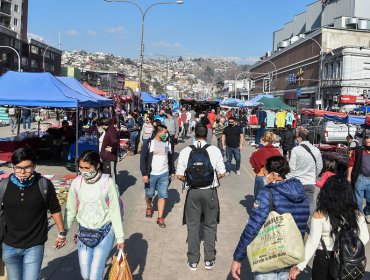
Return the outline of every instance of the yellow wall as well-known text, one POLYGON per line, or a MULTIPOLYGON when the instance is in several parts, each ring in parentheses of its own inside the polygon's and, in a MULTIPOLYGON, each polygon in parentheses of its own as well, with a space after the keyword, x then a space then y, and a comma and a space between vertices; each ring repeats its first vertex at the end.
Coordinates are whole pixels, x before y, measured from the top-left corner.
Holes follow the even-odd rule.
POLYGON ((127 89, 125 88, 129 88, 134 92, 136 92, 138 88, 139 83, 140 82, 136 81, 125 80, 125 84, 124 88, 127 89))

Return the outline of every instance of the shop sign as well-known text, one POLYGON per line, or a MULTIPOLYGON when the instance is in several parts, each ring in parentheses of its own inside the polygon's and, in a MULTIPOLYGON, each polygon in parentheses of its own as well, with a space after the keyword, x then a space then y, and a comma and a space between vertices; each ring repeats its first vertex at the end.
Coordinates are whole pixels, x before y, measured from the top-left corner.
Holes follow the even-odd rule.
POLYGON ((364 98, 361 96, 345 95, 340 95, 340 100, 339 102, 343 104, 360 104, 364 103, 364 98))

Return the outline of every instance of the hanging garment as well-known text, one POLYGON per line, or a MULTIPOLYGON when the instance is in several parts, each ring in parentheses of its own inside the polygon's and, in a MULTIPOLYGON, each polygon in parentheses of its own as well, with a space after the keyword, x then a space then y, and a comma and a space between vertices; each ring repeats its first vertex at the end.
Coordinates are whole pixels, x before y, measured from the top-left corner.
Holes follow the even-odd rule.
POLYGON ((258 119, 256 115, 250 115, 249 118, 249 124, 252 125, 257 125, 258 123, 258 119))
POLYGON ((277 128, 283 128, 285 127, 286 113, 287 112, 278 112, 276 115, 276 124, 277 128))
POLYGON ((273 111, 268 111, 266 121, 266 127, 269 128, 273 128, 275 127, 275 123, 276 113, 273 111))
POLYGON ((264 111, 258 111, 258 124, 261 125, 261 124, 266 122, 267 113, 264 111))
POLYGON ((297 128, 298 118, 298 113, 295 112, 294 115, 294 120, 292 126, 292 128, 297 128))
POLYGON ((289 111, 286 115, 286 125, 292 125, 295 118, 294 117, 294 113, 290 111, 290 113, 289 111))

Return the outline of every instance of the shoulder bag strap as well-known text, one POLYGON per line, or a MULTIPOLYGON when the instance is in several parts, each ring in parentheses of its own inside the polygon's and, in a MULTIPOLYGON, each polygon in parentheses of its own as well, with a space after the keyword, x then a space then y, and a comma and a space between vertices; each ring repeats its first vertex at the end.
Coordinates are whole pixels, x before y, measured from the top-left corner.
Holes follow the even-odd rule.
POLYGON ((317 162, 315 157, 312 152, 308 146, 304 144, 300 144, 300 146, 304 148, 312 157, 315 163, 315 166, 317 162))
POLYGON ((39 189, 43 198, 44 202, 47 203, 47 198, 48 186, 48 182, 46 178, 42 176, 39 181, 39 189))
POLYGON ((323 239, 322 240, 322 236, 320 240, 320 241, 324 251, 326 255, 326 258, 329 259, 330 259, 330 256, 327 250, 326 244, 325 243, 323 239))
POLYGON ((273 202, 273 198, 272 191, 273 190, 269 189, 269 212, 274 211, 275 211, 275 207, 273 202))
POLYGON ((2 212, 3 209, 3 203, 2 203, 5 192, 9 182, 9 177, 7 178, 3 178, 5 179, 0 180, 0 208, 2 212))

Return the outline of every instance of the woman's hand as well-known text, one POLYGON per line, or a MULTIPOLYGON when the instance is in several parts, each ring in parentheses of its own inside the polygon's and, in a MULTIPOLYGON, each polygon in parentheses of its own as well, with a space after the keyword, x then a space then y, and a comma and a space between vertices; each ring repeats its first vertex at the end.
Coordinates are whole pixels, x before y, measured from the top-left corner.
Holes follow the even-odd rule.
POLYGON ((289 275, 289 279, 287 280, 295 280, 298 275, 301 271, 296 267, 298 266, 293 266, 290 271, 289 275))
POLYGON ((66 238, 65 237, 63 238, 58 236, 54 244, 54 248, 57 249, 59 249, 65 246, 67 242, 66 238))
POLYGON ((125 251, 124 250, 124 246, 125 248, 124 242, 122 243, 117 243, 117 250, 125 251))
POLYGON ((240 276, 241 263, 237 261, 233 261, 231 265, 231 267, 230 271, 232 275, 233 278, 237 280, 240 280, 239 276, 240 276))

